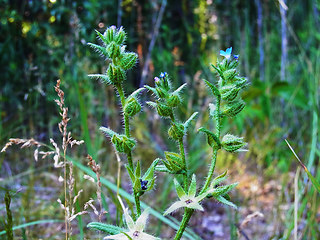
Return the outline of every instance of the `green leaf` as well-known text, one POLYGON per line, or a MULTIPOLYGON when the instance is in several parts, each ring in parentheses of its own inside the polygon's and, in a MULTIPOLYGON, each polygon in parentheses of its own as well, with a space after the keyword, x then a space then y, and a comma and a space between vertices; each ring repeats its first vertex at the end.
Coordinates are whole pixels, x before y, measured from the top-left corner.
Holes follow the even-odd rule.
POLYGON ((108 45, 110 43, 108 39, 98 31, 96 29, 95 31, 99 38, 103 41, 105 45, 108 45))
POLYGON ((237 206, 233 203, 229 201, 223 197, 221 196, 217 196, 219 197, 215 197, 215 199, 222 203, 232 207, 236 209, 237 209, 237 206))
POLYGON ((147 85, 144 85, 144 87, 150 91, 155 95, 158 97, 159 97, 157 92, 156 89, 156 88, 151 87, 147 85))
POLYGON ((153 161, 153 162, 146 172, 143 177, 143 180, 146 180, 151 181, 152 180, 154 176, 154 172, 155 168, 157 165, 159 160, 157 159, 153 161))
POLYGON ((138 56, 136 53, 130 52, 128 53, 126 53, 122 54, 122 58, 120 60, 120 65, 124 70, 128 70, 130 69, 136 64, 138 56))
POLYGON ((129 176, 133 184, 135 181, 135 176, 132 170, 129 165, 125 165, 126 168, 129 174, 129 176))
POLYGON ((225 172, 213 179, 212 183, 210 184, 211 188, 213 188, 217 185, 223 181, 228 177, 226 177, 227 171, 227 169, 225 172))
POLYGON ((102 46, 96 44, 90 43, 87 44, 97 52, 102 55, 106 57, 108 57, 108 54, 106 48, 102 46))
POLYGON ((187 195, 177 180, 174 178, 174 183, 177 193, 178 197, 180 198, 187 195))
POLYGON ((135 171, 135 173, 134 174, 137 179, 140 179, 141 175, 141 172, 140 161, 138 161, 137 164, 135 171))
POLYGON ((188 190, 188 195, 194 197, 196 194, 196 175, 194 174, 193 173, 191 183, 188 190))
POLYGON ((208 143, 211 147, 216 147, 220 148, 221 147, 221 143, 219 139, 214 133, 203 127, 202 127, 198 129, 198 131, 203 132, 207 135, 207 139, 208 143))
MULTIPOLYGON (((158 165, 155 167, 155 171, 162 172, 169 172, 167 173, 171 172, 171 168, 169 164, 169 166, 165 165, 158 165)), ((165 160, 163 163, 166 164, 164 163, 168 164, 165 160)))
POLYGON ((234 184, 227 185, 215 188, 212 193, 212 196, 215 197, 222 195, 220 196, 222 196, 229 192, 238 185, 238 183, 234 183, 234 184))
POLYGON ((88 76, 91 78, 97 79, 101 81, 102 83, 106 83, 110 85, 112 84, 112 83, 108 77, 107 75, 103 74, 89 74, 88 76))
POLYGON ((151 101, 147 101, 146 103, 153 108, 155 108, 156 110, 157 104, 156 103, 151 101))
POLYGON ((223 80, 224 78, 222 71, 214 65, 212 63, 211 65, 216 71, 223 80))
POLYGON ((185 83, 182 85, 177 89, 172 93, 174 94, 180 95, 180 92, 186 87, 187 83, 185 83))
POLYGON ((126 231, 126 229, 116 226, 108 224, 106 224, 98 222, 92 222, 87 225, 88 228, 92 228, 97 230, 102 231, 106 233, 111 234, 113 235, 118 234, 124 231, 126 231))
POLYGON ((115 135, 120 135, 118 134, 109 128, 104 127, 100 127, 99 130, 103 132, 103 133, 107 135, 111 138, 115 135))
POLYGON ((212 92, 214 96, 218 97, 219 98, 221 97, 220 93, 217 87, 212 84, 208 81, 204 79, 202 80, 205 81, 206 84, 208 85, 212 92))
POLYGON ((199 112, 196 112, 192 114, 187 121, 183 124, 186 130, 188 128, 192 120, 193 120, 197 117, 198 113, 199 112))

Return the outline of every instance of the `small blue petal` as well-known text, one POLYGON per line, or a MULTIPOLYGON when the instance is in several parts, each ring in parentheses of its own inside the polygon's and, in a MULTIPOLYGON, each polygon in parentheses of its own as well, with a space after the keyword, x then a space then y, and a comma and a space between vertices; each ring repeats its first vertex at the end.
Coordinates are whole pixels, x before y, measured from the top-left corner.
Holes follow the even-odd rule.
POLYGON ((227 54, 231 54, 232 50, 232 47, 228 48, 227 48, 226 52, 227 54))
POLYGON ((240 55, 233 55, 234 59, 238 60, 239 56, 240 55))
POLYGON ((222 50, 220 50, 220 54, 221 56, 225 56, 226 54, 226 52, 222 50))
POLYGON ((164 78, 166 74, 166 73, 161 72, 160 77, 160 78, 164 78))

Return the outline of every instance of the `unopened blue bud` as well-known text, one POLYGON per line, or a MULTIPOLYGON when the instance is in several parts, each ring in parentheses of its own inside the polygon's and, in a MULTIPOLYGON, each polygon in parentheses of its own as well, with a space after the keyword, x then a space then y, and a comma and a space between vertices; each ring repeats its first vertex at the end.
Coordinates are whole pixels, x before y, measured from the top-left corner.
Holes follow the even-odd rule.
POLYGON ((234 59, 237 60, 239 59, 239 55, 233 55, 234 59))

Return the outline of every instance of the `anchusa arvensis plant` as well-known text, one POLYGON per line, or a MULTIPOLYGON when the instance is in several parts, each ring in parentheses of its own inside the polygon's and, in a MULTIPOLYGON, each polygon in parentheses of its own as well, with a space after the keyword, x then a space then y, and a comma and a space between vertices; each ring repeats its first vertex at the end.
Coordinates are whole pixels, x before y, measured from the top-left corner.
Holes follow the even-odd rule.
POLYGON ((239 61, 239 55, 232 55, 232 48, 219 52, 223 59, 217 61, 217 65, 211 65, 216 72, 218 81, 214 83, 204 80, 211 91, 215 101, 209 105, 209 111, 216 127, 212 131, 202 127, 197 130, 205 134, 208 144, 212 150, 212 157, 210 167, 206 179, 201 188, 197 189, 197 176, 189 169, 188 160, 185 150, 187 147, 184 140, 189 126, 199 113, 195 112, 185 120, 178 120, 175 115, 175 110, 184 102, 181 94, 186 86, 186 83, 176 89, 173 86, 168 74, 165 72, 154 78, 154 86, 145 86, 126 96, 124 92, 124 83, 126 79, 126 71, 130 69, 137 63, 137 53, 127 52, 125 43, 126 35, 123 29, 111 26, 102 34, 97 31, 97 35, 103 41, 103 46, 90 43, 89 45, 107 59, 109 64, 105 74, 93 74, 89 76, 97 78, 108 84, 113 85, 121 102, 124 129, 124 133, 118 133, 104 126, 99 129, 109 137, 116 151, 125 155, 127 160, 126 168, 132 184, 132 191, 135 201, 135 212, 131 212, 123 206, 125 220, 127 228, 96 222, 89 223, 88 227, 103 231, 108 235, 104 239, 158 239, 153 236, 144 232, 148 214, 148 209, 141 213, 140 198, 144 193, 153 189, 155 182, 155 172, 160 171, 173 175, 175 188, 179 199, 167 208, 165 215, 184 207, 183 217, 174 239, 180 239, 194 211, 204 211, 201 203, 206 199, 213 198, 222 203, 237 208, 231 201, 228 194, 238 183, 223 185, 222 183, 226 178, 226 171, 221 175, 214 177, 214 173, 218 151, 222 149, 228 152, 234 152, 243 151, 246 144, 241 137, 230 134, 221 135, 222 118, 234 118, 241 112, 245 105, 240 96, 241 90, 248 85, 246 78, 240 77, 237 68, 239 61), (140 112, 141 108, 138 97, 144 88, 150 91, 155 99, 146 103, 156 110, 157 114, 170 120, 170 126, 168 130, 168 135, 177 145, 177 152, 164 152, 164 157, 155 159, 146 172, 142 174, 140 161, 134 164, 132 158, 133 149, 137 144, 130 132, 130 121, 132 117, 140 112))

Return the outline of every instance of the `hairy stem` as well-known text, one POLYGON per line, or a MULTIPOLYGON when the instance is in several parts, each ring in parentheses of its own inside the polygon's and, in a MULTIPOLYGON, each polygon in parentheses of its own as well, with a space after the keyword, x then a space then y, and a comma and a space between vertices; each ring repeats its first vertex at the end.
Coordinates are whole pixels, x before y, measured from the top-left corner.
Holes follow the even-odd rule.
MULTIPOLYGON (((217 155, 219 148, 215 147, 214 149, 213 147, 213 152, 212 159, 209 171, 207 176, 206 181, 200 193, 201 194, 205 192, 209 186, 212 180, 213 174, 215 169, 217 157, 217 155)), ((215 116, 216 126, 216 134, 219 139, 220 139, 221 120, 221 114, 220 110, 221 98, 219 97, 217 97, 217 107, 215 116)))
POLYGON ((188 184, 188 169, 186 161, 184 147, 182 138, 180 141, 179 139, 179 148, 180 152, 186 172, 183 175, 184 183, 184 187, 187 192, 188 184))
POLYGON ((205 192, 209 186, 212 180, 213 175, 216 163, 218 149, 214 149, 213 152, 212 160, 206 181, 200 193, 201 194, 205 192))
MULTIPOLYGON (((125 135, 129 138, 131 137, 130 132, 130 127, 129 116, 127 115, 123 112, 124 123, 125 127, 125 135)), ((134 193, 136 209, 137 213, 137 217, 139 217, 141 214, 140 199, 137 192, 136 192, 133 187, 133 194, 134 193)), ((125 101, 125 97, 123 89, 121 85, 116 87, 120 98, 122 107, 122 111, 124 111, 125 101)), ((130 151, 127 153, 126 153, 129 166, 132 171, 134 171, 132 156, 132 152, 130 151)), ((131 185, 133 186, 133 184, 131 185)))
POLYGON ((180 226, 178 230, 174 239, 175 240, 180 240, 183 234, 183 232, 184 232, 191 217, 194 211, 195 210, 191 209, 185 208, 185 209, 182 221, 181 220, 180 226))

